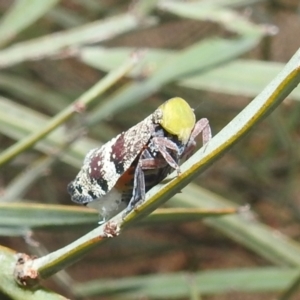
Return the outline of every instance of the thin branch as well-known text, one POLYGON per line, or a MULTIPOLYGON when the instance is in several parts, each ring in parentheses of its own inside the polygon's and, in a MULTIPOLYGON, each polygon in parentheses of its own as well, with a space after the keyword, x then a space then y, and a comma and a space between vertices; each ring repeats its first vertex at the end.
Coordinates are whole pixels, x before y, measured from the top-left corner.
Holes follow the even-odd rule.
POLYGON ((54 117, 41 129, 35 132, 24 138, 7 149, 1 153, 0 158, 0 166, 8 162, 18 155, 22 152, 28 149, 55 129, 64 123, 77 113, 82 111, 102 94, 114 84, 129 72, 136 64, 139 61, 140 55, 133 55, 130 59, 126 61, 118 68, 114 70, 107 74, 104 78, 99 81, 92 87, 62 111, 54 117))

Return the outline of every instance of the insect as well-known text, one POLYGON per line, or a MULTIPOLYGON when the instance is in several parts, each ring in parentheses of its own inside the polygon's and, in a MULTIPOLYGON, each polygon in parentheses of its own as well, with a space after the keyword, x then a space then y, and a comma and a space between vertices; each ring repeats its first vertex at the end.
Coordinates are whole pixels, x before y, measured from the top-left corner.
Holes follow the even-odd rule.
POLYGON ((179 162, 189 157, 195 149, 196 144, 195 139, 201 132, 204 145, 211 139, 211 131, 208 120, 204 118, 196 122, 194 111, 184 99, 176 97, 165 102, 149 116, 139 123, 114 138, 99 148, 91 150, 85 157, 82 168, 74 180, 68 186, 68 192, 71 196, 72 201, 98 209, 104 220, 104 222, 125 208, 128 214, 138 203, 144 201, 146 192, 159 183, 174 169, 180 174, 179 162))

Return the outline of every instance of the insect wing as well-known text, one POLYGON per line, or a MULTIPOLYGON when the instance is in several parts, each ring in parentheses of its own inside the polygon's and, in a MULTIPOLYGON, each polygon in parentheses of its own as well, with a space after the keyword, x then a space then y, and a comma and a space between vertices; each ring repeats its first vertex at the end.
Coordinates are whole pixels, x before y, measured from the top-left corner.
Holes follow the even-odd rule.
POLYGON ((120 177, 128 170, 135 159, 141 152, 149 140, 154 129, 152 119, 152 115, 151 115, 128 130, 120 134, 99 148, 90 151, 86 157, 82 168, 76 177, 74 181, 69 184, 68 191, 71 196, 73 201, 82 204, 87 203, 104 196, 113 188, 120 177))

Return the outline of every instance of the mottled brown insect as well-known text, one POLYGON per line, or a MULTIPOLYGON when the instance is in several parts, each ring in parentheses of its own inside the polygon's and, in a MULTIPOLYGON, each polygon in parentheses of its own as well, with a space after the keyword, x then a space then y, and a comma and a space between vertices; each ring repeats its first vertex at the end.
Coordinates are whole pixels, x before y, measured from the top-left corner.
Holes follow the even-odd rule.
POLYGON ((97 208, 105 221, 112 217, 127 206, 126 213, 130 212, 138 202, 144 201, 146 192, 161 181, 174 169, 180 174, 179 164, 182 159, 186 159, 193 151, 196 145, 195 139, 202 131, 203 143, 207 143, 211 137, 211 132, 208 120, 204 118, 196 122, 194 113, 186 101, 180 98, 172 98, 163 104, 152 114, 139 123, 114 138, 99 148, 91 150, 87 155, 80 171, 74 180, 68 186, 68 191, 73 201, 77 203, 84 204, 97 208))

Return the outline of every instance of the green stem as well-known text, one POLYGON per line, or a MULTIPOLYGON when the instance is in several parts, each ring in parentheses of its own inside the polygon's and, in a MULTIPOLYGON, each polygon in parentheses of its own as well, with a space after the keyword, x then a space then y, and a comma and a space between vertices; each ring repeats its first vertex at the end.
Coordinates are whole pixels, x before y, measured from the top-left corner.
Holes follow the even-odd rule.
POLYGON ((278 299, 279 300, 288 300, 292 298, 297 292, 300 288, 300 274, 298 274, 297 278, 293 281, 292 285, 289 286, 282 294, 278 299))
POLYGON ((54 117, 41 129, 35 132, 24 138, 7 149, 1 153, 0 158, 0 166, 7 163, 18 155, 31 147, 36 143, 68 120, 79 111, 83 109, 83 110, 95 100, 96 100, 99 95, 103 93, 131 70, 135 65, 137 60, 135 55, 135 58, 131 58, 123 64, 117 69, 110 72, 102 79, 86 92, 83 94, 71 104, 58 114, 54 117))

